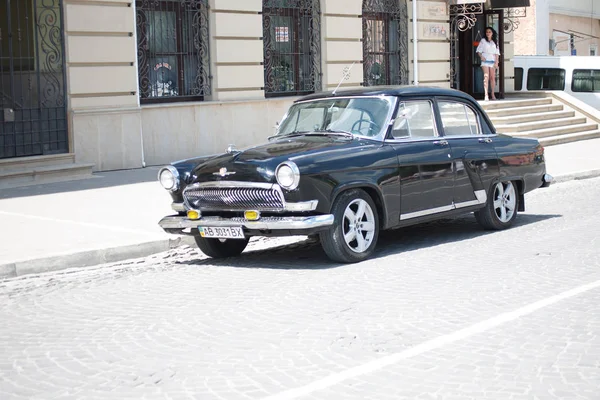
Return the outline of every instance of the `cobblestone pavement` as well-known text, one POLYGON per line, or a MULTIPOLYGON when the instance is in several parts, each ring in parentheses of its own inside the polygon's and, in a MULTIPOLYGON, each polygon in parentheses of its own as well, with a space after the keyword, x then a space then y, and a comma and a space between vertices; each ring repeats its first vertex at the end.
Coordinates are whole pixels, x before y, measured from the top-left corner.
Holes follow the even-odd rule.
POLYGON ((468 331, 474 326, 583 285, 600 283, 600 217, 596 211, 600 192, 600 178, 559 184, 527 195, 527 212, 520 215, 518 225, 507 231, 489 233, 479 229, 472 216, 383 233, 376 258, 351 266, 330 264, 318 245, 300 238, 254 241, 243 257, 217 261, 204 258, 195 248, 184 248, 139 260, 0 281, 0 399, 258 399, 263 398, 370 399, 600 399, 600 284, 484 329, 468 331), (374 367, 379 361, 394 360, 374 367))

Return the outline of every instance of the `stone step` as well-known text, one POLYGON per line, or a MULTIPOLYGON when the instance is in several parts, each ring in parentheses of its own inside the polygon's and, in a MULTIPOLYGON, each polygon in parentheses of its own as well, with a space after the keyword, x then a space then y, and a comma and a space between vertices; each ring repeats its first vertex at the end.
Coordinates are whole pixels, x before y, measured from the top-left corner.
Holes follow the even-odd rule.
POLYGON ((530 114, 539 113, 544 113, 564 110, 564 106, 561 104, 545 104, 543 105, 531 106, 527 106, 511 108, 497 109, 486 111, 486 112, 491 119, 497 116, 509 116, 530 114))
POLYGON ((543 138, 561 135, 565 135, 574 133, 578 133, 596 130, 598 129, 598 124, 594 123, 584 123, 586 124, 581 124, 566 126, 555 127, 544 129, 540 129, 521 132, 510 133, 509 135, 517 137, 528 137, 543 138))
POLYGON ((16 187, 26 186, 34 184, 43 184, 90 178, 92 177, 92 168, 94 164, 65 163, 56 165, 55 164, 43 166, 24 166, 20 168, 15 166, 10 168, 0 169, 0 189, 4 189, 16 187))
POLYGON ((73 163, 75 162, 75 153, 63 153, 65 154, 47 155, 24 157, 19 157, 0 159, 0 172, 1 172, 7 169, 23 169, 48 166, 53 165, 59 165, 73 163))
POLYGON ((495 125, 497 133, 508 133, 506 134, 521 132, 542 130, 544 129, 562 127, 566 127, 584 124, 587 122, 586 117, 574 117, 570 118, 555 119, 544 121, 538 121, 515 124, 499 125, 495 125))
POLYGON ((497 100, 488 102, 482 101, 480 103, 484 110, 494 110, 512 108, 530 107, 531 106, 548 105, 552 104, 552 98, 534 98, 519 100, 497 100))
POLYGON ((491 118, 494 125, 498 125, 517 124, 521 123, 539 121, 543 121, 555 119, 575 117, 575 111, 555 111, 553 112, 549 112, 529 114, 522 115, 502 116, 491 118))
POLYGON ((573 142, 583 140, 587 140, 591 139, 600 138, 600 130, 591 130, 593 131, 580 132, 547 137, 539 139, 540 144, 545 147, 561 144, 573 142))

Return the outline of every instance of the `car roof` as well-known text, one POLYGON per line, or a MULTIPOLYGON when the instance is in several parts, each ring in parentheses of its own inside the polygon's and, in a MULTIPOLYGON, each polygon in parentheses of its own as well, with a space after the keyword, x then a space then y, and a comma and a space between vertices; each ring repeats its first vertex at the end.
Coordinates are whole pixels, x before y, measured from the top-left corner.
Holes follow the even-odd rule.
POLYGON ((446 96, 457 97, 472 101, 475 101, 471 96, 459 90, 425 86, 402 85, 396 86, 388 86, 366 87, 354 89, 342 90, 338 90, 334 95, 333 91, 316 93, 301 97, 295 102, 329 98, 353 96, 377 96, 384 95, 405 97, 424 96, 446 96))

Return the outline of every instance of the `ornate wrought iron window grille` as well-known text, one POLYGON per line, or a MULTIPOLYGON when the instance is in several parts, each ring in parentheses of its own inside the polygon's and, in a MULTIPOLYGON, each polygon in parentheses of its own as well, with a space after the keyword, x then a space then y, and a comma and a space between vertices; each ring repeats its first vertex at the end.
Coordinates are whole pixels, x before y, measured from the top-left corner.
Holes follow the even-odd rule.
POLYGON ((136 15, 140 98, 142 103, 174 101, 193 101, 204 100, 204 96, 209 95, 211 91, 211 80, 209 58, 208 0, 143 0, 136 2, 136 15))
POLYGON ((527 15, 527 7, 519 7, 517 8, 509 8, 505 10, 504 17, 504 24, 503 28, 505 33, 509 33, 519 28, 520 22, 519 18, 525 18, 527 15))
POLYGON ((363 85, 367 86, 405 84, 409 84, 408 51, 408 17, 406 0, 363 0, 363 14, 362 18, 363 28, 363 85))
POLYGON ((320 29, 320 11, 319 0, 264 0, 263 5, 263 24, 265 96, 270 97, 298 95, 313 93, 321 90, 322 81, 321 62, 320 29))
POLYGON ((62 0, 27 1, 19 0, 0 0, 0 159, 5 158, 64 153, 68 152, 68 136, 66 114, 65 68, 62 0))

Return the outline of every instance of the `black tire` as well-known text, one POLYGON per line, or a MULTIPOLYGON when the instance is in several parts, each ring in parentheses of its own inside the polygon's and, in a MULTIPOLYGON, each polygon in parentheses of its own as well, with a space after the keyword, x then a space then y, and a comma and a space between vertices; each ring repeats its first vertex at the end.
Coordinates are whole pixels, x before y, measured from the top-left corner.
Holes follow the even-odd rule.
POLYGON ((512 181, 496 182, 491 187, 485 207, 475 212, 475 217, 478 223, 484 228, 488 230, 502 230, 511 227, 514 223, 517 217, 519 202, 519 194, 516 182, 512 181), (504 215, 501 209, 504 209, 504 215))
POLYGON ((194 236, 196 243, 201 251, 206 255, 212 258, 220 258, 233 257, 241 254, 248 244, 249 238, 243 239, 226 239, 204 238, 200 236, 194 236))
POLYGON ((379 218, 377 209, 371 197, 365 192, 359 189, 353 189, 343 193, 336 199, 332 208, 332 213, 334 216, 334 223, 329 230, 320 233, 320 241, 323 249, 330 259, 337 262, 350 263, 359 262, 368 258, 373 254, 377 241, 379 233, 379 218), (345 216, 346 211, 350 206, 350 211, 356 212, 363 201, 365 210, 361 216, 357 216, 360 220, 360 225, 350 225, 348 220, 345 216), (344 232, 351 236, 354 230, 355 241, 347 242, 344 236, 344 232), (363 250, 361 245, 369 244, 363 250), (360 243, 358 234, 362 236, 360 243), (356 242, 356 246, 352 245, 356 242))

